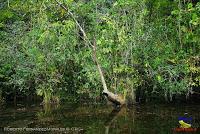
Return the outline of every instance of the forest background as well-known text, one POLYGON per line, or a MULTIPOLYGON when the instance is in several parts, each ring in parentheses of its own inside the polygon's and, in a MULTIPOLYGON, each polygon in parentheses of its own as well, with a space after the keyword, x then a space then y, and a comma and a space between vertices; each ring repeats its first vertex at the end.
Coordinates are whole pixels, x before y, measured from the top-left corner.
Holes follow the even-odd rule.
POLYGON ((92 52, 91 48, 87 47, 88 43, 80 30, 68 12, 72 12, 75 18, 87 34, 88 40, 96 39, 97 49, 97 57, 101 66, 109 89, 113 92, 121 95, 133 101, 143 99, 147 101, 157 100, 172 101, 179 97, 186 98, 198 96, 200 92, 199 88, 200 84, 200 4, 197 0, 59 0, 70 11, 62 9, 55 0, 1 0, 0 5, 0 102, 10 100, 14 100, 26 97, 31 98, 35 96, 42 96, 45 103, 62 100, 67 101, 75 101, 86 99, 98 101, 102 91, 102 86, 99 74, 95 64, 92 59, 92 52))

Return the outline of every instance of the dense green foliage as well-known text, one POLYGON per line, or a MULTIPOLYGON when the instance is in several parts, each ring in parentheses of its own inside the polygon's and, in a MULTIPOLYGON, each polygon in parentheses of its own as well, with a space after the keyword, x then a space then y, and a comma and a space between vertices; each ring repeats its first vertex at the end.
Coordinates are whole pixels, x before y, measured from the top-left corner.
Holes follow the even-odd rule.
MULTIPOLYGON (((133 93, 137 90, 148 98, 155 97, 163 97, 167 100, 172 100, 173 96, 181 94, 188 96, 191 91, 200 86, 200 56, 200 3, 195 1, 187 0, 183 1, 179 0, 112 0, 61 0, 68 9, 74 13, 76 19, 85 30, 89 40, 96 38, 97 46, 97 56, 104 72, 109 89, 113 91, 124 95, 133 93)), ((92 59, 92 51, 84 37, 74 21, 69 14, 58 5, 55 0, 2 0, 0 3, 0 86, 0 97, 3 92, 4 96, 17 94, 27 96, 35 94, 43 96, 45 102, 61 98, 69 100, 83 96, 94 98, 100 95, 102 88, 98 71, 92 59)))

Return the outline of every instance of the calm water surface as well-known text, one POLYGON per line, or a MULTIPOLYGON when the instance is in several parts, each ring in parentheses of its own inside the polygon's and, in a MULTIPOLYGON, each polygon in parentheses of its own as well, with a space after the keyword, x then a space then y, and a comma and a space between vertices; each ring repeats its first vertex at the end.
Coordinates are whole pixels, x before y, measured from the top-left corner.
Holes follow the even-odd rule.
MULTIPOLYGON (((51 106, 29 105, 18 104, 17 106, 8 106, 0 107, 0 134, 7 133, 44 133, 65 133, 96 134, 165 134, 182 133, 180 132, 174 132, 172 128, 179 128, 178 118, 183 117, 192 119, 191 123, 193 128, 198 128, 200 125, 200 105, 146 105, 137 105, 130 107, 125 107, 120 110, 113 110, 112 106, 104 105, 98 105, 76 104, 69 103, 61 106, 51 106), (20 128, 17 130, 13 128, 20 128)), ((193 133, 200 134, 200 130, 196 132, 186 132, 189 133, 193 133)))

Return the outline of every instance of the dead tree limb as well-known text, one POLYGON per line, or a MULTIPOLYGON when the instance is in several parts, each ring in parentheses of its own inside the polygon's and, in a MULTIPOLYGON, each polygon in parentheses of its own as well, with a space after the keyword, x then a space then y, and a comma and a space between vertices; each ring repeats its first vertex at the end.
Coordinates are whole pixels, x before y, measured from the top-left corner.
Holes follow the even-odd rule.
POLYGON ((85 41, 88 42, 89 46, 92 47, 92 44, 86 34, 86 33, 82 27, 77 20, 74 15, 71 11, 67 9, 67 7, 62 4, 62 3, 57 0, 55 0, 59 6, 67 12, 68 12, 68 13, 74 21, 82 33, 85 41))
POLYGON ((117 96, 119 95, 113 93, 108 90, 104 76, 100 65, 96 56, 96 42, 94 38, 93 47, 93 61, 95 62, 99 72, 101 78, 102 86, 103 84, 103 89, 104 89, 102 93, 108 98, 108 100, 112 102, 117 105, 123 105, 125 104, 125 100, 120 96, 117 96))
POLYGON ((95 62, 99 73, 101 78, 102 86, 103 84, 103 89, 104 89, 102 93, 108 98, 108 100, 117 105, 123 105, 125 104, 125 100, 120 96, 109 91, 107 87, 105 79, 103 73, 101 69, 101 67, 96 56, 96 40, 94 39, 93 45, 87 36, 86 32, 85 31, 82 27, 78 22, 75 17, 73 13, 66 8, 68 7, 65 7, 62 3, 57 0, 55 0, 61 8, 62 8, 69 13, 69 14, 75 22, 76 24, 79 28, 85 38, 84 39, 87 43, 88 41, 89 46, 88 47, 92 49, 93 53, 93 58, 92 58, 94 62, 95 62))

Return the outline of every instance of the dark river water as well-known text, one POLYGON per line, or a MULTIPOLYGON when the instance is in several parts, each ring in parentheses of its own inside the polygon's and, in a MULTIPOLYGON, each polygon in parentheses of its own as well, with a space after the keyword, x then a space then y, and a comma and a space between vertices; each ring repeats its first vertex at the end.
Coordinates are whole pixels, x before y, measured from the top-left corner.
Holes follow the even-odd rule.
POLYGON ((79 104, 67 103, 60 106, 53 106, 27 105, 19 104, 16 106, 9 106, 0 107, 0 134, 9 133, 29 133, 33 134, 38 133, 55 133, 84 134, 160 134, 193 133, 200 134, 199 128, 200 126, 200 105, 186 105, 182 104, 178 105, 136 105, 129 107, 124 107, 119 110, 113 110, 113 107, 106 105, 97 105, 79 104), (181 131, 185 131, 187 130, 180 129, 179 118, 186 119, 186 122, 192 125, 192 132, 178 132, 181 131))

